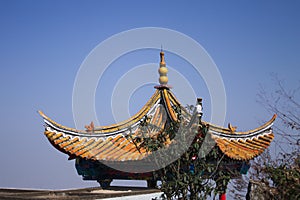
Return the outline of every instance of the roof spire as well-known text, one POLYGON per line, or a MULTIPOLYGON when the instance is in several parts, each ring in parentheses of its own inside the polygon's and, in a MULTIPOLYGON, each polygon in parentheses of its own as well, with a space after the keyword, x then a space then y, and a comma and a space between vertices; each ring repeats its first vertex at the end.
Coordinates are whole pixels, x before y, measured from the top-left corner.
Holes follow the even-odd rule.
POLYGON ((168 70, 166 66, 165 60, 164 57, 164 53, 162 49, 161 48, 160 57, 160 67, 158 71, 160 76, 159 79, 159 83, 163 86, 167 86, 168 80, 167 74, 168 70))

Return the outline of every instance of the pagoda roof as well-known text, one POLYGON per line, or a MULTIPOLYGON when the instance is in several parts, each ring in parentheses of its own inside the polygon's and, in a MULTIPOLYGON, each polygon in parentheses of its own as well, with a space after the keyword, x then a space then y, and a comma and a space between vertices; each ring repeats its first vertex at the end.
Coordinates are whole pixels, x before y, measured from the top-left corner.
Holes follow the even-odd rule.
MULTIPOLYGON (((70 156, 70 158, 82 158, 101 161, 128 161, 141 160, 147 158, 151 153, 139 142, 134 141, 134 138, 148 136, 146 137, 154 138, 163 133, 170 123, 180 121, 188 124, 193 117, 180 103, 167 85, 168 80, 166 76, 167 70, 164 61, 163 55, 161 52, 160 75, 160 86, 156 87, 156 90, 152 96, 139 112, 127 120, 108 126, 104 126, 94 127, 92 123, 91 126, 87 126, 87 130, 79 130, 61 125, 50 118, 40 111, 38 112, 43 118, 45 125, 45 129, 44 133, 52 145, 60 151, 70 156), (144 123, 152 125, 147 129, 146 134, 143 128, 144 123)), ((236 132, 235 128, 229 124, 228 128, 220 127, 208 122, 202 121, 200 123, 208 128, 208 133, 215 142, 222 152, 232 159, 241 160, 249 160, 261 154, 270 144, 274 137, 272 130, 272 126, 276 116, 275 114, 272 119, 263 125, 253 130, 244 132, 236 132)), ((170 138, 166 138, 165 143, 167 146, 174 141, 170 138)))

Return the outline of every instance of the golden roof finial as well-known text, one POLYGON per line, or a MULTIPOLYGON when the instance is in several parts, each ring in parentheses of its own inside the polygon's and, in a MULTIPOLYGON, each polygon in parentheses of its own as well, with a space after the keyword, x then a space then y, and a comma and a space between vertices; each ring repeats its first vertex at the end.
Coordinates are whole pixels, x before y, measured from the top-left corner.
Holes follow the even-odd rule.
POLYGON ((162 85, 167 85, 168 81, 168 79, 167 75, 168 69, 167 69, 164 57, 164 53, 162 49, 161 48, 160 57, 160 67, 158 71, 160 75, 159 79, 159 83, 162 85))
POLYGON ((162 50, 160 53, 160 65, 165 65, 164 53, 162 50))

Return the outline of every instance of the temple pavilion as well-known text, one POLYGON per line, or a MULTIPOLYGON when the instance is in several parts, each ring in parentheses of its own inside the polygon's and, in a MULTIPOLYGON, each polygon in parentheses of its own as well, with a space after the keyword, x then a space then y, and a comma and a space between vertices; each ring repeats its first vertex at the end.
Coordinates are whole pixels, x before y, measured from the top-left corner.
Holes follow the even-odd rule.
MULTIPOLYGON (((76 159, 76 168, 79 175, 82 175, 84 180, 97 180, 103 188, 108 186, 113 179, 138 179, 147 180, 149 188, 156 185, 156 181, 153 177, 151 171, 157 169, 149 167, 148 171, 139 172, 139 164, 135 165, 134 163, 142 163, 139 161, 143 161, 144 165, 150 164, 149 159, 152 155, 143 145, 143 141, 134 140, 144 134, 143 128, 145 123, 152 126, 147 131, 147 137, 156 138, 163 133, 173 123, 180 121, 187 126, 192 126, 190 122, 195 120, 195 116, 191 114, 187 110, 179 101, 172 92, 171 88, 168 84, 167 69, 164 56, 164 52, 160 51, 159 80, 159 85, 155 86, 155 90, 152 96, 139 112, 127 120, 108 126, 94 126, 93 122, 89 125, 85 126, 85 130, 79 130, 61 125, 50 118, 40 111, 38 112, 43 117, 45 129, 44 134, 52 145, 61 152, 68 155, 70 159, 76 159), (110 164, 121 167, 113 169, 110 164)), ((272 126, 276 116, 275 114, 270 121, 255 129, 244 132, 239 132, 229 124, 228 127, 221 127, 202 120, 202 100, 199 98, 195 107, 196 115, 199 119, 198 123, 208 128, 208 133, 215 143, 215 148, 217 148, 233 163, 235 168, 240 172, 245 163, 259 155, 269 146, 274 137, 272 130, 272 126)), ((166 148, 172 145, 172 138, 166 138, 165 142, 166 148)))

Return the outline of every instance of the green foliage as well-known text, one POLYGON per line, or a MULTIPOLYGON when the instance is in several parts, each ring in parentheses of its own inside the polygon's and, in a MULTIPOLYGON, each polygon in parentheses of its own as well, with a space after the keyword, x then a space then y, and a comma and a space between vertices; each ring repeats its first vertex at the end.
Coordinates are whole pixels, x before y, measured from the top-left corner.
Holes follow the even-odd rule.
POLYGON ((265 170, 267 177, 271 179, 274 185, 278 191, 278 195, 283 199, 300 199, 300 168, 299 164, 297 160, 299 160, 300 156, 298 154, 298 159, 297 157, 294 161, 294 165, 287 165, 284 163, 278 166, 266 166, 265 170))
POLYGON ((272 199, 278 199, 282 200, 287 199, 287 200, 292 199, 300 199, 300 164, 299 162, 300 156, 297 152, 293 152, 288 154, 280 154, 279 158, 272 160, 267 151, 262 156, 253 163, 253 168, 255 170, 252 174, 252 180, 256 181, 256 183, 263 182, 265 186, 266 191, 265 191, 268 195, 272 196, 272 199))
MULTIPOLYGON (((202 125, 198 118, 194 124, 185 124, 184 128, 180 123, 170 122, 168 126, 159 135, 152 137, 134 138, 135 142, 150 152, 154 152, 166 147, 166 142, 168 139, 172 140, 172 144, 167 144, 171 152, 166 153, 162 151, 158 157, 167 159, 170 153, 174 155, 178 154, 182 152, 175 161, 159 170, 154 172, 156 179, 161 180, 161 184, 158 188, 163 192, 162 199, 206 199, 210 196, 225 192, 228 183, 230 179, 230 174, 226 171, 220 170, 219 166, 225 155, 217 148, 213 148, 209 154, 209 155, 200 158, 199 155, 200 149, 208 130, 206 126, 202 125), (185 149, 184 145, 179 144, 188 144, 187 141, 192 141, 190 146, 185 149)), ((145 122, 143 125, 144 136, 146 136, 148 130, 157 128, 145 122)), ((161 159, 154 160, 159 167, 161 159)))

